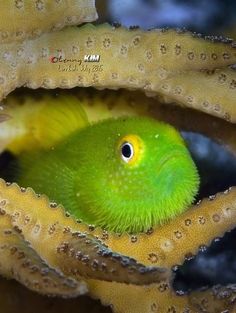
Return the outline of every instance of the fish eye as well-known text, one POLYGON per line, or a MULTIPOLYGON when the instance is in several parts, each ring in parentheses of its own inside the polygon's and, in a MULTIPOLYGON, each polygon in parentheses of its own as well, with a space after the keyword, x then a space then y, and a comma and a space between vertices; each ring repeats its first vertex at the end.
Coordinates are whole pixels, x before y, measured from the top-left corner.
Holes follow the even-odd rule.
POLYGON ((119 156, 123 162, 132 167, 134 166, 138 166, 139 163, 142 158, 144 150, 144 145, 142 139, 138 136, 134 134, 127 134, 118 141, 118 150, 119 156))
POLYGON ((121 156, 124 162, 125 161, 127 163, 133 158, 134 154, 134 149, 132 144, 128 142, 125 142, 121 147, 121 156))

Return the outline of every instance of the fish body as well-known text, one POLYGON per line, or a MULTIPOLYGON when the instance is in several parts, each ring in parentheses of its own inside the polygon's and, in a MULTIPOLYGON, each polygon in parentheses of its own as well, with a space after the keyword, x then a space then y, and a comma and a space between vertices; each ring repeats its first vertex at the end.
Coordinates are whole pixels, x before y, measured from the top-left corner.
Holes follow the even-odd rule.
POLYGON ((58 143, 45 150, 40 150, 34 153, 23 153, 19 155, 19 167, 16 177, 17 184, 25 187, 30 186, 38 193, 45 193, 53 200, 61 204, 78 219, 81 219, 89 224, 103 227, 111 231, 135 233, 146 230, 156 225, 161 224, 185 210, 193 201, 199 187, 199 179, 196 167, 181 136, 172 126, 154 120, 150 118, 138 117, 123 117, 104 120, 75 131, 58 143))

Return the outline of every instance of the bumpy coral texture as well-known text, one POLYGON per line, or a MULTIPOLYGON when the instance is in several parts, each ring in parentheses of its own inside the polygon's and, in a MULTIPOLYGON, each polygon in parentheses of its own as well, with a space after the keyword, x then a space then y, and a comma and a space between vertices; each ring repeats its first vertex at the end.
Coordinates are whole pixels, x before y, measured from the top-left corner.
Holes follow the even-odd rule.
POLYGON ((177 32, 173 30, 164 31, 160 30, 146 31, 112 27, 106 24, 95 26, 88 24, 80 28, 76 27, 70 27, 63 30, 43 35, 38 38, 17 43, 10 43, 2 44, 0 48, 1 53, 0 98, 5 97, 9 92, 22 85, 35 89, 41 87, 50 89, 58 87, 63 88, 71 88, 76 86, 104 88, 128 88, 142 90, 149 94, 162 96, 164 101, 170 102, 175 101, 187 106, 221 117, 229 121, 236 121, 236 115, 234 107, 235 95, 235 71, 226 67, 236 62, 236 56, 235 43, 228 39, 223 40, 214 37, 200 38, 188 32, 177 32), (100 62, 96 64, 87 62, 83 57, 92 55, 100 56, 100 62), (206 88, 198 88, 202 85, 206 88))

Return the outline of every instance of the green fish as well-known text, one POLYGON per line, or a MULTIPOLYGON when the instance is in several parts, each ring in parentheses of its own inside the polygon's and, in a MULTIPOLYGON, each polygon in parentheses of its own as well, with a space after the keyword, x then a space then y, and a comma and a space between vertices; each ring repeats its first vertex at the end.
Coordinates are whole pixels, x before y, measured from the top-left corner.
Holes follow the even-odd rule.
POLYGON ((193 202, 199 187, 199 176, 196 167, 180 134, 171 126, 147 117, 121 117, 116 119, 112 118, 101 121, 74 131, 54 145, 47 149, 40 149, 35 152, 27 152, 19 154, 15 181, 20 185, 25 187, 30 186, 38 193, 44 193, 52 200, 63 205, 75 218, 80 219, 87 223, 102 227, 110 231, 136 233, 147 230, 151 227, 162 224, 182 212, 193 202))

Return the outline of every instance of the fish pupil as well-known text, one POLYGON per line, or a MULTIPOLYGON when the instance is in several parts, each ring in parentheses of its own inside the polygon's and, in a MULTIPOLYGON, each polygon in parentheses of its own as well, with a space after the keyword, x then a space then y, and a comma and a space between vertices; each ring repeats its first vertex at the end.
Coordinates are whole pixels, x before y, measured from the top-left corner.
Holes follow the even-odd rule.
POLYGON ((130 159, 133 155, 133 148, 131 144, 129 143, 124 143, 122 146, 121 150, 122 156, 125 159, 130 159))

